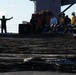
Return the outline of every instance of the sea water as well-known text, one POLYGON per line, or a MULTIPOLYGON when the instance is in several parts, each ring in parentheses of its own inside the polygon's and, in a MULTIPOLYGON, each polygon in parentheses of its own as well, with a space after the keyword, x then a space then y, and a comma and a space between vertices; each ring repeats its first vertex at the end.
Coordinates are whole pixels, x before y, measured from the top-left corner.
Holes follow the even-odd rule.
MULTIPOLYGON (((18 25, 14 24, 10 25, 12 24, 8 25, 7 26, 7 33, 18 33, 19 28, 18 25)), ((1 32, 1 26, 0 28, 0 34, 1 32)))

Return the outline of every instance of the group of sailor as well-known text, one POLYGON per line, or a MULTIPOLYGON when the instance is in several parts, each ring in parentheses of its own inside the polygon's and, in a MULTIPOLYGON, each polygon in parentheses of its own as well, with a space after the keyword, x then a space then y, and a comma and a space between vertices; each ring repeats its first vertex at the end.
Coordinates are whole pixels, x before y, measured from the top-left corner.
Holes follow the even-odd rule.
POLYGON ((30 24, 32 25, 32 32, 35 33, 39 33, 52 32, 58 32, 67 33, 71 33, 75 32, 76 28, 76 17, 75 12, 72 12, 71 16, 72 14, 72 18, 70 19, 67 14, 66 16, 64 12, 63 14, 63 12, 58 15, 58 18, 54 16, 54 14, 50 11, 43 11, 41 12, 32 14, 32 16, 30 20, 30 24))

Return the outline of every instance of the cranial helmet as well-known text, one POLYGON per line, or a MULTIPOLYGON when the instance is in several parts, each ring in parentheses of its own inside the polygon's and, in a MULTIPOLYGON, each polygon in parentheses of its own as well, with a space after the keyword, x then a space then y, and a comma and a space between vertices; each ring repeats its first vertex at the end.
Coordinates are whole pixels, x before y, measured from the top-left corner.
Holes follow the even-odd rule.
POLYGON ((75 12, 72 12, 72 15, 75 15, 75 12))

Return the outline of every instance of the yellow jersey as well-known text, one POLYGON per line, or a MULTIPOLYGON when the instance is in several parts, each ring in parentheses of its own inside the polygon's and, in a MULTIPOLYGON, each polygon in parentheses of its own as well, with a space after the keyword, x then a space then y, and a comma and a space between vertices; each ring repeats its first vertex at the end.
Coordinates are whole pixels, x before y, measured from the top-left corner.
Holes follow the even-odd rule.
POLYGON ((64 24, 64 19, 65 21, 64 17, 60 17, 59 23, 62 24, 64 24))
POLYGON ((71 23, 73 26, 76 22, 76 16, 73 16, 71 22, 71 23))

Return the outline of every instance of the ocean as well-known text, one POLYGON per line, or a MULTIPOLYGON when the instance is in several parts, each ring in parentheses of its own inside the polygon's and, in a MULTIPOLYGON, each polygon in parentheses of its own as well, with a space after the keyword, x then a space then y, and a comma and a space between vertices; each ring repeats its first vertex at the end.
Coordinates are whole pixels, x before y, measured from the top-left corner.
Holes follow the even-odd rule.
MULTIPOLYGON (((7 25, 7 33, 18 33, 18 29, 19 31, 18 26, 17 24, 11 24, 13 25, 9 24, 11 25, 7 25)), ((1 26, 0 28, 0 34, 1 32, 1 26)))
POLYGON ((7 28, 7 32, 10 33, 18 33, 18 25, 8 25, 7 28))

